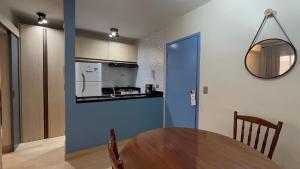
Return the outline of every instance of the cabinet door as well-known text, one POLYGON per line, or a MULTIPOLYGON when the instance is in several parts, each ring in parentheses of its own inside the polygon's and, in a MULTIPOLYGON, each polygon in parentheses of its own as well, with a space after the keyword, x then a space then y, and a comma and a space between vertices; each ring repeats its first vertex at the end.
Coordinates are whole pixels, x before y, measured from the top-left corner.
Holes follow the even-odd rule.
POLYGON ((103 41, 98 39, 94 39, 85 37, 78 36, 77 38, 76 36, 76 56, 77 58, 94 59, 104 60, 108 60, 108 43, 107 41, 103 41))
POLYGON ((119 61, 128 62, 137 62, 137 49, 136 45, 129 44, 116 42, 109 42, 109 60, 119 61))
POLYGON ((44 138, 44 106, 43 83, 43 34, 44 28, 35 26, 22 25, 20 29, 21 41, 21 91, 21 115, 22 121, 21 125, 22 133, 22 142, 28 142, 38 140, 44 138))
POLYGON ((47 67, 48 65, 48 125, 49 137, 55 137, 64 135, 65 125, 65 112, 64 79, 64 34, 62 31, 50 29, 47 29, 47 54, 48 62, 47 67))

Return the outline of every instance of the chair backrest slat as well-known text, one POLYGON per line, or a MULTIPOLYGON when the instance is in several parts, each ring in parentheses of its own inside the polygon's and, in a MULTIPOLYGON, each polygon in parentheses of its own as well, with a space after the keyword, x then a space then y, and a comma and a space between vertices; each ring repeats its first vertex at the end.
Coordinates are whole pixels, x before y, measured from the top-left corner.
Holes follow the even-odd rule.
POLYGON ((275 131, 274 137, 271 144, 270 150, 268 156, 270 159, 272 158, 274 151, 276 147, 276 145, 278 141, 279 137, 283 124, 282 122, 278 122, 277 127, 278 125, 278 130, 275 131))
MULTIPOLYGON (((237 137, 237 120, 234 120, 233 133, 233 137, 236 141, 237 137)), ((237 119, 237 114, 235 111, 234 115, 234 119, 237 119)))
POLYGON ((248 140, 247 144, 249 147, 251 143, 252 131, 252 127, 253 123, 251 122, 249 129, 248 136, 248 140))
POLYGON ((112 146, 112 150, 116 156, 118 160, 119 158, 119 156, 118 151, 116 138, 115 131, 114 129, 110 129, 110 136, 109 141, 111 142, 112 146))
POLYGON ((118 151, 117 144, 116 140, 115 131, 114 129, 110 129, 110 131, 108 147, 109 154, 112 166, 112 169, 124 169, 123 164, 124 163, 120 160, 118 151))
POLYGON ((243 142, 244 138, 244 131, 245 125, 245 121, 243 119, 242 126, 242 130, 241 137, 240 141, 243 142))
POLYGON ((259 125, 257 131, 255 142, 254 148, 257 150, 259 140, 260 134, 261 125, 259 125))
POLYGON ((242 120, 241 136, 240 140, 243 144, 244 138, 245 122, 249 122, 250 123, 250 127, 249 129, 247 145, 250 146, 251 144, 253 125, 253 124, 257 124, 258 126, 255 139, 254 148, 257 150, 259 142, 260 135, 261 129, 262 126, 267 128, 264 137, 262 145, 261 150, 260 152, 264 154, 266 147, 268 139, 270 129, 274 129, 275 133, 272 139, 268 155, 268 158, 272 159, 273 154, 279 138, 283 123, 279 121, 277 125, 270 122, 266 120, 256 117, 248 116, 244 116, 238 115, 238 114, 235 110, 234 115, 234 126, 233 137, 236 141, 237 139, 237 122, 238 120, 242 120))
POLYGON ((265 149, 268 137, 269 133, 269 128, 266 129, 268 130, 266 130, 263 142, 261 149, 261 153, 264 153, 265 151, 265 149))

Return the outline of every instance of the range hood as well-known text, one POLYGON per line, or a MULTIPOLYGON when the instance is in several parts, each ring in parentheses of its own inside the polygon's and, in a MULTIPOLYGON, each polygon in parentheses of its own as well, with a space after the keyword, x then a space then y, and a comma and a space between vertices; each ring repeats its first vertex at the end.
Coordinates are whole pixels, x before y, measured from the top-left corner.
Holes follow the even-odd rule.
POLYGON ((97 63, 106 63, 111 67, 115 67, 132 68, 138 68, 138 64, 134 62, 122 62, 118 61, 106 60, 97 59, 83 58, 76 58, 76 62, 80 62, 97 63))
POLYGON ((109 63, 109 66, 111 67, 115 67, 130 68, 138 68, 138 64, 134 63, 120 63, 113 62, 109 63))

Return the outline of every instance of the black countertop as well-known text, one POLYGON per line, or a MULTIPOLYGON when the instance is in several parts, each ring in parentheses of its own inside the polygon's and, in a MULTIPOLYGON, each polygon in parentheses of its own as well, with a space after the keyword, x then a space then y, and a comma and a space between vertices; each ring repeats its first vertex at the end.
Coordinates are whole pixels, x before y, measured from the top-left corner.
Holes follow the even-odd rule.
POLYGON ((131 91, 131 92, 135 91, 139 93, 141 93, 141 89, 137 87, 129 87, 131 86, 125 87, 119 87, 115 86, 117 87, 102 87, 102 93, 106 95, 108 94, 109 95, 114 93, 119 94, 121 94, 122 91, 131 91))
POLYGON ((118 95, 118 94, 114 97, 108 95, 106 96, 100 96, 82 97, 76 97, 76 102, 79 103, 95 102, 110 101, 122 100, 135 99, 151 98, 156 97, 161 97, 163 96, 163 92, 158 91, 154 91, 150 94, 134 94, 122 95, 118 95))

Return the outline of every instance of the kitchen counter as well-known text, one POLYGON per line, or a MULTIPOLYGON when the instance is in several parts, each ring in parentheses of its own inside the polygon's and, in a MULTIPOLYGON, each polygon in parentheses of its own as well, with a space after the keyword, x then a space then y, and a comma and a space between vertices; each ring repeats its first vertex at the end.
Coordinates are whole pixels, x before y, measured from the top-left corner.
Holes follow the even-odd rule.
POLYGON ((77 103, 97 102, 108 101, 124 100, 133 99, 153 98, 154 97, 161 97, 163 96, 163 92, 157 91, 155 91, 150 94, 142 93, 144 94, 134 94, 122 95, 118 94, 115 96, 114 97, 109 95, 105 96, 100 96, 82 97, 77 97, 76 100, 77 103))
POLYGON ((141 89, 137 87, 119 87, 115 86, 117 87, 102 87, 102 93, 105 95, 109 95, 115 93, 117 94, 115 95, 122 94, 124 91, 125 95, 126 93, 129 94, 137 94, 141 93, 141 89), (127 93, 128 92, 130 93, 127 93))
POLYGON ((119 140, 125 140, 133 137, 143 132, 163 127, 163 115, 164 101, 163 97, 156 97, 151 96, 147 97, 143 97, 120 100, 101 101, 95 100, 85 103, 83 101, 71 107, 69 114, 66 114, 67 125, 66 126, 66 146, 65 150, 67 154, 107 144, 108 134, 109 129, 115 128, 119 140))

